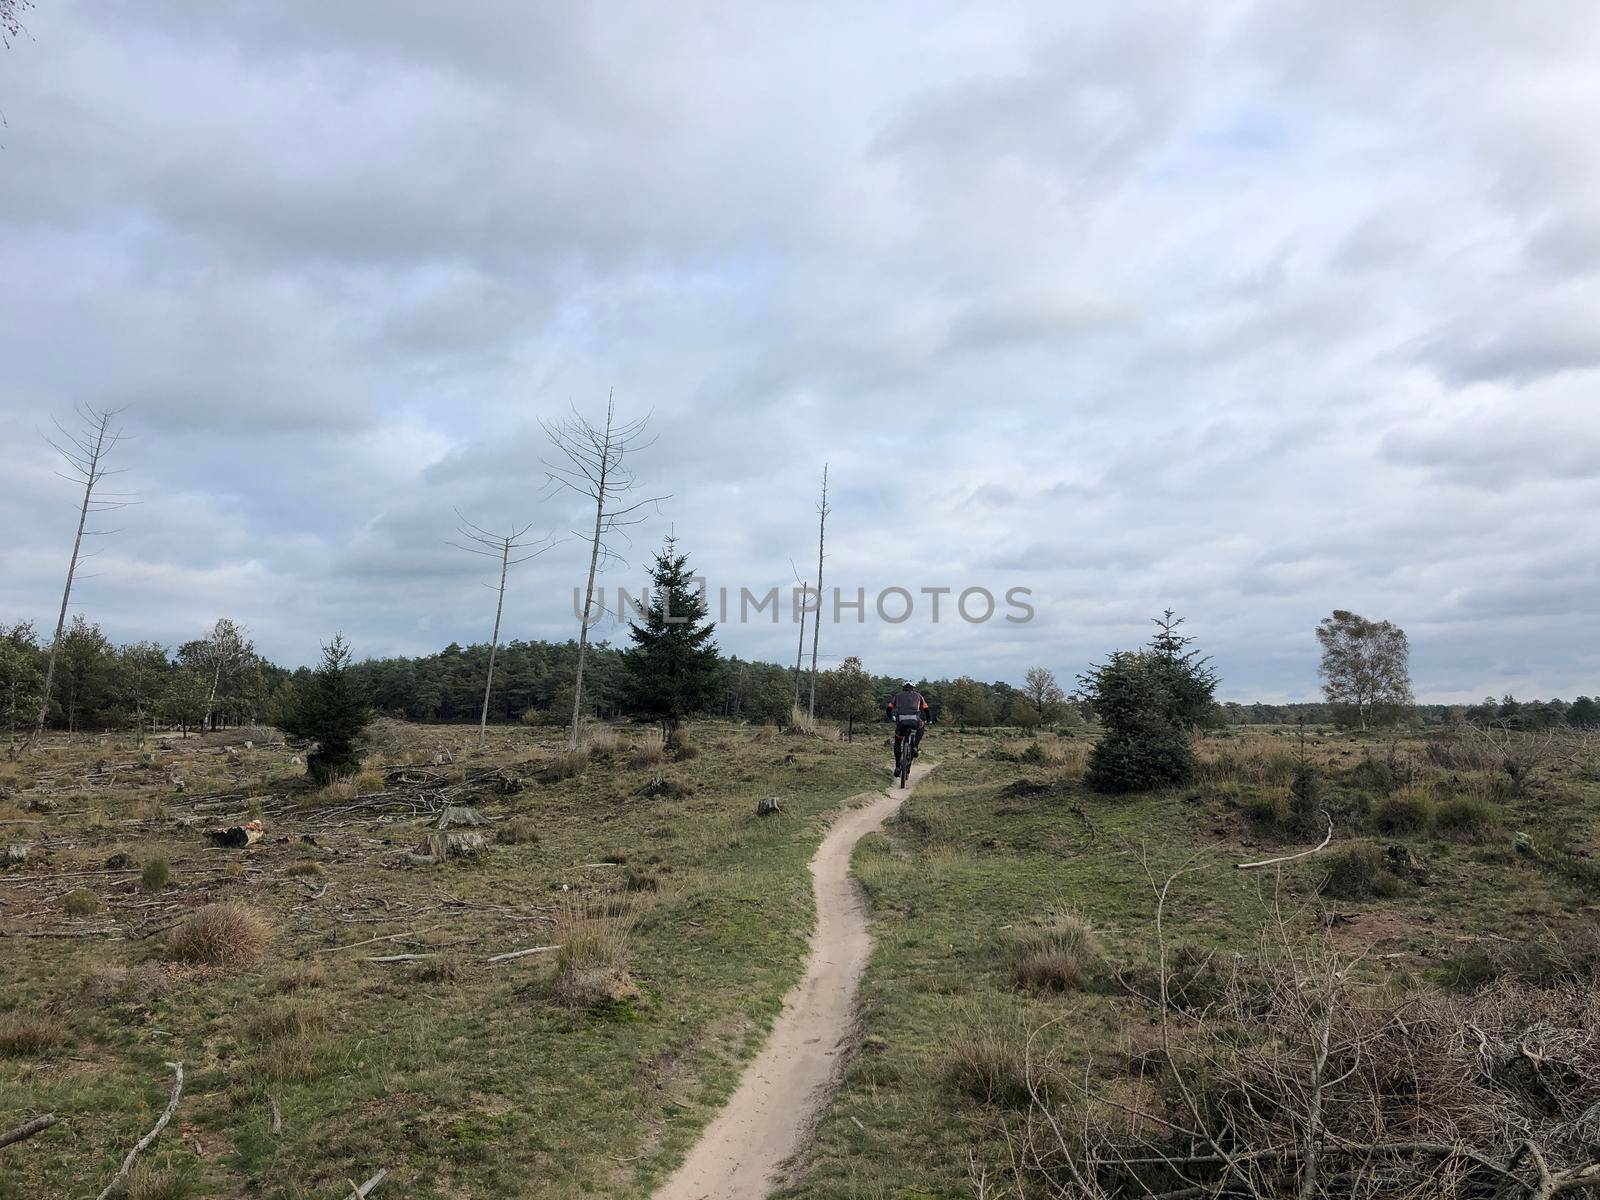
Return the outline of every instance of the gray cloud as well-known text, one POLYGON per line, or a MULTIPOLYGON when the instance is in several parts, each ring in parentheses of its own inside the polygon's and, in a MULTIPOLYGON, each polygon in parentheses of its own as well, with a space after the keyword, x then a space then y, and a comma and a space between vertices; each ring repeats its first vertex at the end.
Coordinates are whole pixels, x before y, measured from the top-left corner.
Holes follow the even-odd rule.
MULTIPOLYGON (((1421 695, 1600 691, 1600 651, 1586 651, 1600 533, 1580 517, 1600 502, 1596 242, 1589 224, 1600 24, 1580 2, 1090 7, 811 8, 352 3, 333 5, 62 0, 29 12, 32 38, 1 54, 0 375, 0 618, 47 616, 71 530, 71 498, 32 432, 79 401, 129 407, 128 486, 143 495, 77 600, 116 637, 189 638, 224 612, 248 623, 267 652, 298 663, 338 626, 365 652, 415 652, 487 635, 476 563, 445 546, 456 506, 479 522, 581 525, 581 506, 544 490, 540 419, 599 407, 609 388, 660 435, 639 460, 648 491, 672 496, 638 528, 607 582, 637 585, 649 550, 672 528, 713 581, 763 590, 815 572, 814 493, 822 462, 833 466, 828 578, 846 587, 1030 586, 1039 616, 1028 626, 849 622, 824 635, 824 654, 860 653, 881 671, 1014 677, 1038 661, 1068 677, 1110 648, 1144 639, 1148 614, 1172 603, 1215 655, 1229 696, 1302 697, 1315 691, 1315 621, 1336 605, 1392 618, 1411 629, 1421 695)), ((582 552, 571 544, 522 569, 507 612, 513 636, 566 636, 582 552)), ((787 660, 794 632, 788 623, 723 630, 730 651, 787 660)))

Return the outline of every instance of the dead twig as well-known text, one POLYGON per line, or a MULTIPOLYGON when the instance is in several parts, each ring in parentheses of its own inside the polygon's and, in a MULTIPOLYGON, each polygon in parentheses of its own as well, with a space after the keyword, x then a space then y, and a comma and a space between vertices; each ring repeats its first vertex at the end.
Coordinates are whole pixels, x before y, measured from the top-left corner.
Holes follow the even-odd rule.
POLYGON ((183 1067, 181 1062, 168 1062, 167 1066, 172 1067, 176 1075, 168 1103, 155 1125, 129 1152, 116 1175, 96 1199, 106 1200, 130 1169, 136 1156, 152 1142, 167 1125, 176 1111, 181 1096, 183 1079, 183 1067))
POLYGON ((1235 864, 1236 869, 1245 870, 1280 864, 1310 856, 1326 848, 1331 842, 1333 831, 1333 825, 1330 816, 1328 822, 1328 830, 1322 842, 1312 848, 1292 854, 1253 862, 1235 864))
POLYGON ((486 961, 490 963, 502 962, 527 956, 561 949, 561 945, 545 945, 499 954, 489 957, 486 961))

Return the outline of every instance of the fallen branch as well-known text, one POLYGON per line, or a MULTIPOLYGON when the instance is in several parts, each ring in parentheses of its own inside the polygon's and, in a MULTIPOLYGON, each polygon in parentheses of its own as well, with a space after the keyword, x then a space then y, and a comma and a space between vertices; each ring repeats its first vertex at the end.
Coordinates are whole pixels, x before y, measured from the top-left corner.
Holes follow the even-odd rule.
POLYGON ((502 962, 527 956, 561 949, 561 945, 546 945, 499 954, 489 957, 486 961, 490 963, 502 962))
POLYGON ((435 953, 405 953, 400 954, 367 958, 367 962, 380 964, 411 961, 440 957, 435 953))
POLYGON ((106 1200, 130 1169, 136 1156, 152 1142, 166 1126, 176 1111, 182 1091, 183 1067, 181 1062, 170 1062, 166 1064, 174 1069, 175 1079, 168 1103, 154 1127, 132 1148, 124 1160, 120 1169, 107 1186, 98 1196, 96 1200, 106 1200))
POLYGON ((0 1135, 0 1148, 19 1142, 47 1129, 56 1123, 57 1119, 53 1113, 36 1118, 0 1135))
POLYGON ((379 1169, 375 1174, 359 1186, 352 1183, 350 1185, 353 1191, 352 1200, 365 1200, 369 1193, 379 1185, 386 1176, 386 1169, 379 1169))
POLYGON ((122 931, 116 927, 108 929, 66 930, 16 931, 0 930, 0 938, 76 938, 96 936, 111 936, 120 935, 122 931))
POLYGON ((323 947, 313 950, 312 953, 325 953, 354 948, 379 942, 398 940, 410 937, 417 937, 425 933, 431 932, 441 927, 435 926, 419 930, 402 932, 394 934, 377 936, 356 942, 333 946, 323 947))
POLYGON ((1333 831, 1332 816, 1328 816, 1328 829, 1323 841, 1316 846, 1309 849, 1292 854, 1253 862, 1235 864, 1236 869, 1245 870, 1280 864, 1312 855, 1326 848, 1331 842, 1333 831))

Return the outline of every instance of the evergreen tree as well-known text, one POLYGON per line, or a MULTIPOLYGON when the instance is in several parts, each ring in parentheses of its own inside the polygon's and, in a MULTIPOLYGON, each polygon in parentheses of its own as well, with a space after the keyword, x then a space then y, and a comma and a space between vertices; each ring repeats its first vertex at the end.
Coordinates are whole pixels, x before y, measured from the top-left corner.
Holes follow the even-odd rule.
POLYGON ((1131 792, 1181 784, 1192 778, 1196 768, 1189 733, 1210 716, 1217 679, 1207 660, 1190 648, 1193 641, 1177 632, 1182 622, 1169 610, 1156 622, 1160 630, 1142 651, 1120 651, 1078 678, 1082 691, 1106 729, 1091 752, 1086 779, 1090 787, 1101 792, 1131 792))
POLYGON ((338 633, 331 643, 323 647, 323 660, 307 681, 296 685, 294 697, 285 714, 284 729, 289 734, 316 742, 316 748, 307 758, 307 775, 323 785, 356 773, 360 766, 360 738, 372 715, 352 670, 351 650, 338 633))
POLYGON ((669 536, 663 549, 654 556, 650 602, 641 622, 636 621, 629 627, 633 646, 622 653, 631 689, 628 706, 637 714, 659 721, 669 738, 684 718, 713 704, 718 696, 719 657, 703 594, 692 582, 686 554, 678 553, 676 539, 669 536))

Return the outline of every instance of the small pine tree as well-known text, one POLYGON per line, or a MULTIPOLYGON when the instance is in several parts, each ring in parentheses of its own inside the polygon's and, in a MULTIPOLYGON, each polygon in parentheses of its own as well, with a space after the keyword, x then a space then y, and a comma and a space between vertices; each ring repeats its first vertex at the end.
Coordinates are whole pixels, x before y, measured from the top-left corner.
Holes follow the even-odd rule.
POLYGON ((316 742, 316 748, 307 758, 307 775, 322 785, 358 773, 361 759, 359 740, 372 715, 358 687, 352 671, 351 650, 339 633, 332 642, 323 647, 323 660, 307 681, 297 687, 284 715, 283 730, 289 734, 316 742))
POLYGON ((1091 789, 1120 794, 1186 783, 1197 770, 1189 733, 1209 717, 1218 680, 1205 659, 1189 647, 1193 641, 1177 632, 1182 621, 1169 610, 1157 621, 1158 633, 1143 651, 1120 651, 1079 677, 1082 696, 1091 703, 1106 731, 1089 755, 1086 779, 1091 789))
POLYGON ((635 621, 629 630, 634 645, 622 654, 631 684, 631 703, 635 711, 660 722, 669 739, 685 717, 712 704, 718 695, 719 657, 703 593, 693 584, 686 554, 678 553, 676 539, 669 536, 663 549, 654 556, 650 602, 641 622, 635 621))

